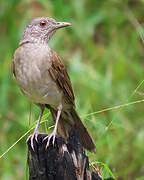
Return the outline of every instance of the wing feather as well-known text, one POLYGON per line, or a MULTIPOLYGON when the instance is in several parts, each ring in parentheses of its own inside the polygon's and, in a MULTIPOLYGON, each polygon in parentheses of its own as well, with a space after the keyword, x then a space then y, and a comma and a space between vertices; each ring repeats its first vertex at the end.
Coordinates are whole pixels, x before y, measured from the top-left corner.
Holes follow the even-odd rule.
POLYGON ((74 106, 74 95, 71 82, 65 67, 63 63, 60 59, 58 55, 57 55, 55 51, 51 50, 52 54, 52 65, 49 69, 49 72, 51 76, 55 81, 59 87, 63 92, 66 98, 66 99, 68 102, 73 104, 74 106))
POLYGON ((11 67, 11 72, 14 76, 15 77, 16 77, 15 68, 14 60, 12 60, 11 67))

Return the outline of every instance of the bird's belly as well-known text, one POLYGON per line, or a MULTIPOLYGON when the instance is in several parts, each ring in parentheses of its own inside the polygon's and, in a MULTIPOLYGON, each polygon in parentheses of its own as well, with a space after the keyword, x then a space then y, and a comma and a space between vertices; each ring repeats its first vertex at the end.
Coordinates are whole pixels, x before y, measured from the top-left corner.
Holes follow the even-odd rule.
POLYGON ((19 78, 17 80, 21 90, 25 95, 35 103, 42 104, 48 104, 54 107, 56 107, 61 103, 62 99, 62 93, 57 86, 49 74, 48 71, 41 73, 38 69, 33 67, 33 71, 26 69, 21 71, 20 75, 16 76, 19 78))
POLYGON ((35 103, 42 104, 48 104, 55 107, 59 107, 57 106, 61 103, 62 97, 62 93, 55 87, 54 87, 53 83, 48 83, 50 84, 45 85, 39 82, 40 83, 36 86, 31 86, 29 83, 29 87, 26 87, 22 89, 23 93, 30 99, 35 103))
POLYGON ((58 107, 59 103, 60 104, 62 97, 62 93, 55 88, 52 88, 50 84, 48 85, 50 86, 45 87, 43 86, 39 87, 41 86, 34 87, 34 90, 28 89, 25 90, 27 91, 24 90, 25 95, 29 98, 35 103, 42 104, 48 104, 54 107, 58 107))

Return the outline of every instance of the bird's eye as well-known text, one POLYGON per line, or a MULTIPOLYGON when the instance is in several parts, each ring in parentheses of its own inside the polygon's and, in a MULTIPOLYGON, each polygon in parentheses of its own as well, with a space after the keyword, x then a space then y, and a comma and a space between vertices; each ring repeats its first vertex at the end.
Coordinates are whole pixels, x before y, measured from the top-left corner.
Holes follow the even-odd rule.
POLYGON ((40 26, 43 27, 47 24, 46 20, 42 20, 41 22, 40 20, 40 26))

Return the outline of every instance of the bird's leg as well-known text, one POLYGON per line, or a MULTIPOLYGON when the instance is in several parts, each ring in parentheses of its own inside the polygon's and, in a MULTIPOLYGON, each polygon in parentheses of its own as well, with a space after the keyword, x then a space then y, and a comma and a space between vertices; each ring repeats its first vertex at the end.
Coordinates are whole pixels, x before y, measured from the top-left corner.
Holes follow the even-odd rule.
POLYGON ((44 110, 44 106, 41 106, 41 109, 39 117, 38 116, 37 124, 35 128, 33 133, 27 138, 26 142, 27 144, 30 139, 31 143, 31 146, 34 151, 34 146, 33 141, 35 137, 35 139, 38 143, 38 139, 37 138, 40 133, 38 129, 39 127, 40 121, 42 117, 44 110))
POLYGON ((61 114, 62 109, 62 105, 61 103, 58 107, 57 115, 56 120, 55 126, 53 132, 44 138, 43 141, 45 141, 47 139, 46 149, 48 147, 50 142, 51 138, 53 138, 53 142, 52 140, 53 146, 55 142, 55 138, 57 133, 58 122, 61 114))

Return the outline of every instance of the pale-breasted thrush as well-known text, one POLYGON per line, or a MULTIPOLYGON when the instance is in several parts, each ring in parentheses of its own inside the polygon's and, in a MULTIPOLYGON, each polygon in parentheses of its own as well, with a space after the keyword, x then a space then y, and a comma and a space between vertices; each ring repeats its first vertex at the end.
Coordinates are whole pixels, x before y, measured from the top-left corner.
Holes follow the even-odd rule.
POLYGON ((55 122, 55 126, 53 132, 44 139, 47 140, 47 145, 48 147, 51 138, 53 138, 53 145, 55 141, 56 132, 57 133, 62 136, 67 138, 69 131, 74 127, 77 131, 79 136, 80 142, 84 148, 92 152, 95 152, 95 146, 94 142, 87 129, 83 124, 75 109, 74 95, 71 82, 64 65, 60 58, 55 51, 48 46, 48 42, 57 29, 70 25, 70 23, 64 22, 56 22, 54 19, 46 17, 37 17, 32 20, 27 26, 24 31, 22 38, 19 44, 19 48, 15 51, 14 56, 12 63, 12 71, 19 86, 21 90, 24 94, 26 96, 42 109, 41 110, 34 132, 28 137, 27 141, 30 140, 32 148, 34 149, 33 144, 34 137, 37 141, 37 137, 39 133, 38 129, 43 112, 46 107, 50 109, 53 118, 55 122))

